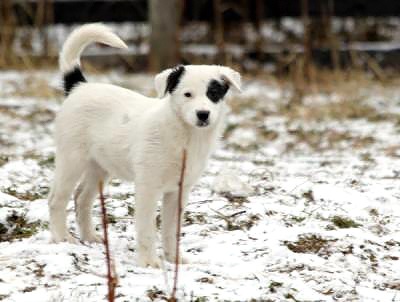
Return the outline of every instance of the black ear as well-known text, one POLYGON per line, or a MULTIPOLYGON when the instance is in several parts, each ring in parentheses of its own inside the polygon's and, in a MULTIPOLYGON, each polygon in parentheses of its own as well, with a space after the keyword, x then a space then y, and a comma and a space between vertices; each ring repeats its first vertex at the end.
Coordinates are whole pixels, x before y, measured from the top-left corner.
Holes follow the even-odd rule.
POLYGON ((179 83, 181 78, 183 75, 185 71, 185 67, 183 65, 179 65, 173 69, 169 74, 166 81, 167 82, 165 90, 165 93, 169 92, 170 94, 175 90, 179 83))

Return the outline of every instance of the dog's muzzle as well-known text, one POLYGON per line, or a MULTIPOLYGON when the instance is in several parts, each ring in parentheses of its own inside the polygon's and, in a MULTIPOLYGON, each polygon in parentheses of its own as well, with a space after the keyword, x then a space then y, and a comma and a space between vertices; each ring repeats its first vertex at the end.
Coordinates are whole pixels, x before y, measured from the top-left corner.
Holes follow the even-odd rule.
POLYGON ((198 127, 205 127, 209 125, 209 119, 210 111, 206 110, 200 110, 196 112, 196 114, 198 119, 197 124, 198 127))
POLYGON ((201 127, 205 127, 209 125, 209 124, 208 120, 207 122, 203 122, 199 121, 197 122, 197 126, 203 128, 201 127))

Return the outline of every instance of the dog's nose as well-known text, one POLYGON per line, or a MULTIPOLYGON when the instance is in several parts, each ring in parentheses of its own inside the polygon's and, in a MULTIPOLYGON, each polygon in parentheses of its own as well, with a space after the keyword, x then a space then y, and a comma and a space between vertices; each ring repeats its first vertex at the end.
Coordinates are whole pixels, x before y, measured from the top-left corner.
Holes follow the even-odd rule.
POLYGON ((208 120, 210 111, 205 110, 201 110, 196 112, 197 116, 200 121, 205 122, 208 120))

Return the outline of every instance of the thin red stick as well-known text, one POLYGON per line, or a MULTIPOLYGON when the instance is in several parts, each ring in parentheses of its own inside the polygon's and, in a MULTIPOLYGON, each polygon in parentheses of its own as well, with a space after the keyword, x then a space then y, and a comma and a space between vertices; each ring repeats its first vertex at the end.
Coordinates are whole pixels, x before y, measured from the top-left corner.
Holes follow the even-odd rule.
POLYGON ((176 241, 176 245, 175 266, 175 270, 173 288, 172 290, 171 297, 168 302, 173 302, 177 301, 176 296, 177 287, 178 279, 179 266, 180 250, 180 246, 181 224, 181 217, 183 208, 182 201, 183 188, 185 169, 186 171, 186 149, 183 150, 182 161, 182 165, 181 169, 179 185, 178 201, 178 213, 177 222, 176 241))
POLYGON ((99 185, 100 199, 102 211, 102 221, 103 227, 104 243, 106 255, 107 270, 108 290, 108 302, 115 302, 115 290, 117 283, 116 275, 114 266, 112 271, 112 265, 108 237, 108 229, 107 216, 105 204, 105 200, 103 194, 103 182, 100 182, 99 185))

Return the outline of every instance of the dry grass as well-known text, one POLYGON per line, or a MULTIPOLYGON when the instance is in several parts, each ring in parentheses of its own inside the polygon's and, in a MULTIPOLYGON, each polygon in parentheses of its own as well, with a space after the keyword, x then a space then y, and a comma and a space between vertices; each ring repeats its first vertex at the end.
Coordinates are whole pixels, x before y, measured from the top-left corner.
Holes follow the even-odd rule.
POLYGON ((0 70, 19 70, 23 71, 27 70, 48 69, 52 69, 57 68, 58 64, 58 56, 47 57, 43 57, 31 56, 26 55, 22 56, 13 54, 10 51, 10 55, 7 60, 0 60, 0 70))
POLYGON ((292 91, 292 95, 287 106, 281 107, 281 113, 283 113, 292 119, 298 118, 308 120, 324 120, 329 119, 338 120, 364 118, 374 121, 382 120, 388 117, 381 114, 373 107, 365 103, 365 93, 366 89, 377 89, 389 87, 398 87, 398 78, 389 79, 384 82, 378 81, 367 73, 358 70, 336 71, 331 71, 330 70, 316 70, 314 80, 308 83, 302 83, 303 87, 299 88, 297 83, 290 78, 285 78, 281 79, 281 85, 292 91), (320 95, 330 97, 334 97, 334 100, 323 103, 315 103, 305 104, 305 97, 320 95))
POLYGON ((292 252, 297 253, 306 253, 319 254, 325 250, 328 249, 330 243, 335 241, 337 240, 331 240, 325 239, 317 235, 313 234, 309 235, 304 235, 299 238, 298 241, 294 242, 285 241, 284 243, 292 252))
POLYGON ((356 228, 360 226, 361 225, 357 223, 353 220, 349 218, 340 216, 335 216, 331 219, 333 224, 339 228, 356 228))
MULTIPOLYGON (((298 79, 290 75, 279 77, 272 77, 268 75, 258 75, 254 80, 260 81, 283 92, 281 100, 262 100, 251 97, 247 98, 234 98, 230 103, 233 113, 240 116, 247 109, 252 117, 240 122, 240 127, 247 127, 255 130, 257 134, 257 140, 270 142, 275 140, 281 134, 273 129, 268 129, 262 126, 264 121, 273 116, 285 117, 288 125, 302 123, 306 125, 310 122, 345 121, 360 119, 365 119, 371 122, 380 122, 389 121, 400 126, 400 114, 386 112, 374 106, 370 99, 372 95, 381 96, 390 99, 390 95, 400 87, 400 78, 396 77, 383 80, 378 80, 369 74, 359 70, 333 71, 314 69, 312 78, 308 83, 304 81, 294 82, 298 79), (273 106, 265 106, 269 102, 275 102, 273 106)), ((366 149, 376 142, 376 137, 335 129, 319 129, 296 127, 287 131, 296 138, 294 142, 289 142, 287 146, 288 151, 299 143, 303 143, 318 151, 340 148, 351 147, 355 149, 366 149)), ((225 133, 225 137, 229 137, 232 131, 239 127, 239 124, 230 124, 225 133)), ((397 157, 398 147, 393 146, 385 151, 393 157, 397 157)))
POLYGON ((375 138, 371 136, 362 136, 345 131, 344 132, 327 129, 325 130, 305 130, 301 128, 297 128, 299 129, 290 130, 287 132, 295 137, 296 141, 288 144, 288 150, 300 143, 306 144, 313 149, 319 151, 327 150, 332 149, 340 149, 347 146, 349 143, 352 148, 358 149, 368 148, 371 144, 375 143, 375 138), (341 145, 343 142, 347 142, 346 146, 341 145))
MULTIPOLYGON (((44 99, 51 99, 58 98, 63 96, 61 78, 61 72, 60 75, 60 80, 59 87, 50 87, 48 78, 35 74, 25 77, 21 77, 18 81, 11 79, 5 80, 5 84, 11 88, 5 91, 0 91, 0 97, 30 97, 44 99)), ((50 62, 49 64, 42 65, 38 63, 38 65, 33 65, 32 68, 27 68, 23 66, 16 66, 10 65, 8 69, 24 72, 32 70, 32 71, 45 70, 59 70, 57 65, 54 61, 54 64, 50 62)), ((82 65, 85 73, 94 75, 103 73, 107 70, 95 67, 91 64, 86 62, 82 65)))
POLYGON ((16 81, 12 79, 4 81, 9 87, 13 87, 8 91, 4 92, 0 90, 0 97, 29 97, 45 99, 49 99, 53 98, 60 97, 62 94, 61 90, 54 88, 49 85, 48 79, 38 76, 33 75, 28 77, 24 77, 22 80, 16 81))
POLYGON ((297 118, 308 120, 327 120, 325 119, 338 120, 350 119, 365 118, 375 120, 383 119, 383 116, 372 107, 363 103, 361 99, 354 98, 356 99, 343 99, 338 102, 308 106, 301 104, 296 104, 291 108, 287 110, 286 115, 293 119, 297 118))
POLYGON ((61 91, 49 86, 49 84, 47 80, 43 78, 33 76, 25 78, 22 82, 10 81, 8 82, 15 87, 14 91, 13 96, 22 97, 47 98, 53 98, 61 95, 61 91))
POLYGON ((29 222, 25 216, 17 213, 18 212, 12 212, 6 219, 7 225, 1 224, 0 222, 0 242, 5 241, 11 241, 17 239, 26 238, 31 236, 38 232, 40 225, 40 221, 29 222))

